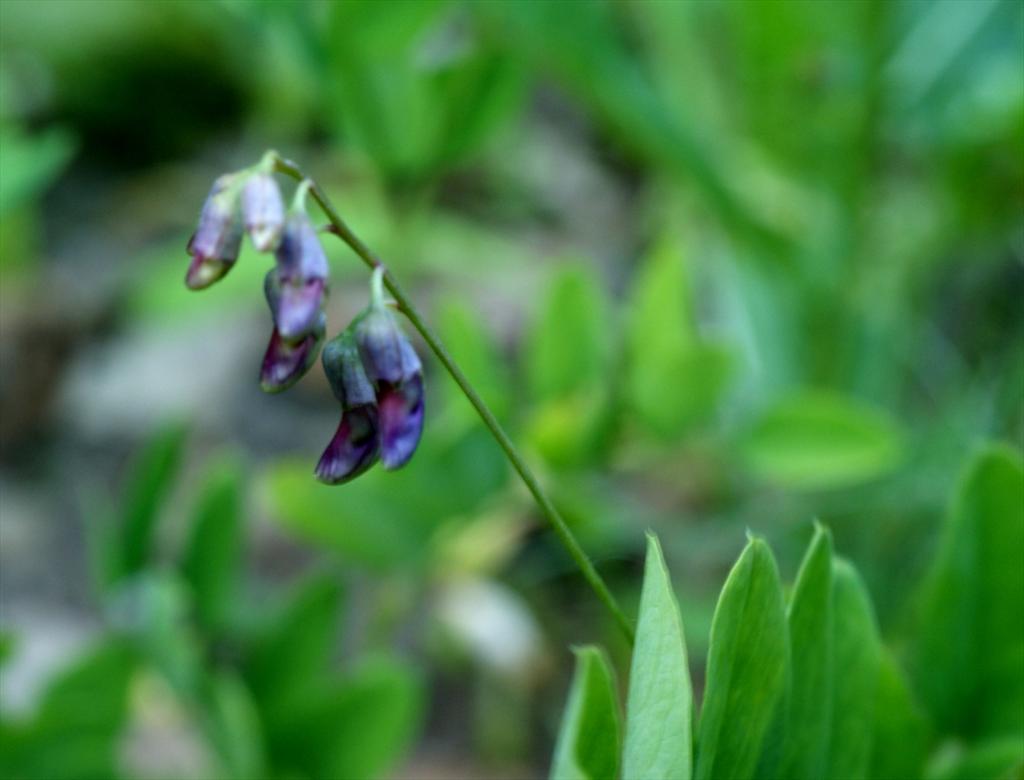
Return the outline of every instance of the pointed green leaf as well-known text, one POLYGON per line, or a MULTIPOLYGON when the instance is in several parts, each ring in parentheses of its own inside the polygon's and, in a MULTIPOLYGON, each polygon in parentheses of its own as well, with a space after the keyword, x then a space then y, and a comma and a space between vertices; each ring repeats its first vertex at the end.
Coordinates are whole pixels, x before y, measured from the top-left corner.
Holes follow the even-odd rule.
POLYGON ((688 780, 692 774, 692 692, 681 617, 659 542, 653 534, 649 534, 646 560, 629 686, 622 775, 623 780, 688 780))
POLYGON ((191 531, 182 559, 182 574, 191 587, 194 600, 194 607, 200 621, 204 626, 215 629, 224 626, 233 597, 237 589, 242 550, 241 505, 241 474, 238 465, 231 459, 211 467, 193 516, 191 531))
POLYGON ((598 647, 586 646, 576 650, 576 668, 567 706, 562 721, 554 753, 554 758, 550 774, 551 780, 615 780, 618 773, 621 732, 614 675, 604 654, 598 647))
POLYGON ((914 679, 922 698, 942 728, 968 736, 1019 734, 1024 730, 1024 564, 1024 469, 1019 454, 1005 447, 989 447, 974 458, 968 468, 942 532, 939 551, 924 593, 918 641, 914 653, 914 679))
POLYGON ((867 592, 859 576, 849 563, 836 559, 833 570, 833 703, 828 754, 823 777, 853 780, 867 777, 870 762, 873 718, 879 669, 880 647, 874 615, 867 592))
POLYGON ((731 374, 732 364, 731 354, 721 346, 698 341, 691 311, 690 295, 683 255, 678 241, 666 237, 653 250, 638 274, 630 298, 628 391, 630 403, 638 418, 654 436, 672 440, 689 426, 707 417, 713 410, 731 374))
POLYGON ((605 295, 593 270, 588 265, 572 264, 561 267, 551 282, 547 296, 530 333, 527 351, 527 373, 532 396, 536 400, 548 401, 561 398, 601 383, 607 367, 609 354, 608 306, 605 295))
POLYGON ((120 528, 120 566, 114 578, 131 574, 142 568, 152 553, 152 543, 159 512, 177 474, 184 445, 185 429, 180 425, 173 425, 162 430, 149 441, 135 463, 123 498, 120 528))
POLYGON ((891 653, 883 649, 879 666, 879 676, 877 685, 870 769, 868 776, 872 778, 915 778, 923 776, 926 752, 928 745, 928 724, 923 712, 913 699, 903 673, 891 653))
POLYGON ((784 749, 778 775, 793 780, 821 777, 827 748, 832 700, 832 552, 831 533, 824 527, 816 524, 814 535, 799 570, 787 611, 792 663, 791 690, 788 711, 784 749))
POLYGON ((255 643, 247 668, 247 678, 257 698, 271 709, 274 717, 286 717, 286 703, 318 685, 327 671, 332 652, 336 643, 336 634, 340 615, 341 591, 338 582, 327 575, 317 575, 300 584, 295 593, 255 643))
POLYGON ((259 715, 251 694, 241 679, 235 673, 223 672, 211 677, 208 704, 209 719, 207 730, 223 764, 227 776, 236 780, 249 780, 266 777, 263 737, 259 715))
POLYGON ((290 710, 288 718, 280 722, 272 737, 280 763, 291 771, 284 774, 316 778, 344 778, 348 780, 362 780, 381 776, 396 764, 415 739, 421 718, 423 693, 422 681, 407 664, 395 659, 382 658, 364 662, 345 680, 331 680, 305 694, 290 710))
POLYGON ((696 778, 746 778, 752 776, 765 745, 765 739, 785 691, 789 662, 789 652, 784 601, 776 563, 767 543, 752 537, 729 575, 719 599, 712 625, 705 694, 698 735, 696 778))

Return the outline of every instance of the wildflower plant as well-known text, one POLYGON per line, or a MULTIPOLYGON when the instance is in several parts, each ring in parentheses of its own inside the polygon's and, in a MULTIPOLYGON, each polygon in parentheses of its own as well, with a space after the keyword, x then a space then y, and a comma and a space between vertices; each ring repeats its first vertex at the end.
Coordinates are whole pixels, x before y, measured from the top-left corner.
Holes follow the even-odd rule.
POLYGON ((260 386, 270 394, 287 390, 313 367, 329 328, 322 305, 329 292, 329 268, 320 238, 306 208, 311 197, 329 220, 326 231, 342 239, 372 271, 370 300, 365 310, 323 347, 323 369, 342 410, 339 425, 315 467, 315 477, 326 484, 339 485, 357 477, 379 461, 386 470, 399 469, 412 458, 422 434, 425 410, 425 392, 421 361, 402 329, 396 314, 404 315, 426 342, 481 417, 585 577, 631 643, 634 630, 604 582, 500 424, 380 260, 347 226, 318 186, 297 165, 269 150, 255 166, 218 177, 201 211, 197 229, 187 248, 192 258, 185 280, 189 289, 205 289, 226 275, 236 262, 244 231, 259 252, 274 253, 276 265, 267 272, 263 288, 275 325, 260 370, 260 386), (274 174, 288 176, 299 183, 286 214, 274 174))

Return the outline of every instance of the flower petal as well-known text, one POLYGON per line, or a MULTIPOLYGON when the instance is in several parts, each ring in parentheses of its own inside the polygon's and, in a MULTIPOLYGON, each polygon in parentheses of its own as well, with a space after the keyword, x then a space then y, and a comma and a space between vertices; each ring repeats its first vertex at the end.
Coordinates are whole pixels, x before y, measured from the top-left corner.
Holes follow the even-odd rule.
POLYGON ((334 436, 322 455, 315 469, 316 478, 324 483, 334 485, 346 482, 365 472, 379 457, 379 443, 376 410, 372 405, 366 405, 344 411, 340 423, 334 436))
POLYGON ((297 343, 290 343, 284 339, 275 327, 261 366, 260 380, 261 388, 267 393, 279 393, 289 388, 305 375, 316 360, 324 335, 326 320, 321 314, 321 322, 318 328, 297 343))
POLYGON ((247 179, 241 194, 241 202, 245 228, 249 233, 256 249, 261 252, 271 251, 276 248, 284 228, 285 214, 284 205, 279 188, 272 175, 268 173, 255 173, 247 179))
POLYGON ((413 455, 421 437, 424 417, 424 392, 422 374, 417 373, 410 379, 399 384, 381 383, 377 394, 381 445, 381 460, 386 469, 396 469, 404 465, 413 455))

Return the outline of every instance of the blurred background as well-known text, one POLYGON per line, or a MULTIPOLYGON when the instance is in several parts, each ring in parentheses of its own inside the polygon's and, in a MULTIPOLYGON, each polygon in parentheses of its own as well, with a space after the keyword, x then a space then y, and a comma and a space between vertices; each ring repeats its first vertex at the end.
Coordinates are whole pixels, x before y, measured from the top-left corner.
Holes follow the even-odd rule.
MULTIPOLYGON (((883 634, 898 649, 958 473, 979 441, 1021 442, 1024 425, 1024 7, 1015 0, 812 2, 398 2, 1 0, 0 24, 0 766, 16 777, 520 778, 545 774, 572 666, 570 644, 606 645, 624 680, 629 651, 466 403, 421 343, 428 384, 426 432, 415 459, 397 474, 376 470, 343 488, 318 485, 311 472, 340 414, 318 367, 282 397, 261 394, 256 376, 272 326, 260 286, 271 259, 246 248, 231 275, 202 295, 185 290, 185 244, 213 178, 276 148, 318 179, 351 227, 391 265, 529 459, 629 613, 639 597, 645 529, 659 533, 680 599, 698 696, 714 599, 749 529, 769 539, 790 582, 817 517, 868 581, 883 634)), ((324 236, 333 270, 328 333, 339 331, 368 301, 367 271, 340 242, 324 236)))

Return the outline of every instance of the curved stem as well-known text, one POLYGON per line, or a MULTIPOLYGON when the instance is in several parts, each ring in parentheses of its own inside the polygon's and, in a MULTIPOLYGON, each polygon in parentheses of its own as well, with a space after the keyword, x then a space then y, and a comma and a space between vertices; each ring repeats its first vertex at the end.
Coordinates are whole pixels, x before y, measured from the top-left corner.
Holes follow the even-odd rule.
POLYGON ((332 232, 339 236, 363 261, 369 268, 382 274, 384 285, 394 298, 400 310, 420 334, 470 402, 503 451, 586 580, 609 612, 632 646, 635 631, 604 581, 562 517, 542 488, 539 482, 489 408, 477 393, 435 333, 427 324, 379 258, 347 226, 316 182, 308 178, 296 164, 277 156, 275 170, 296 180, 310 182, 310 193, 320 206, 330 223, 332 232))

